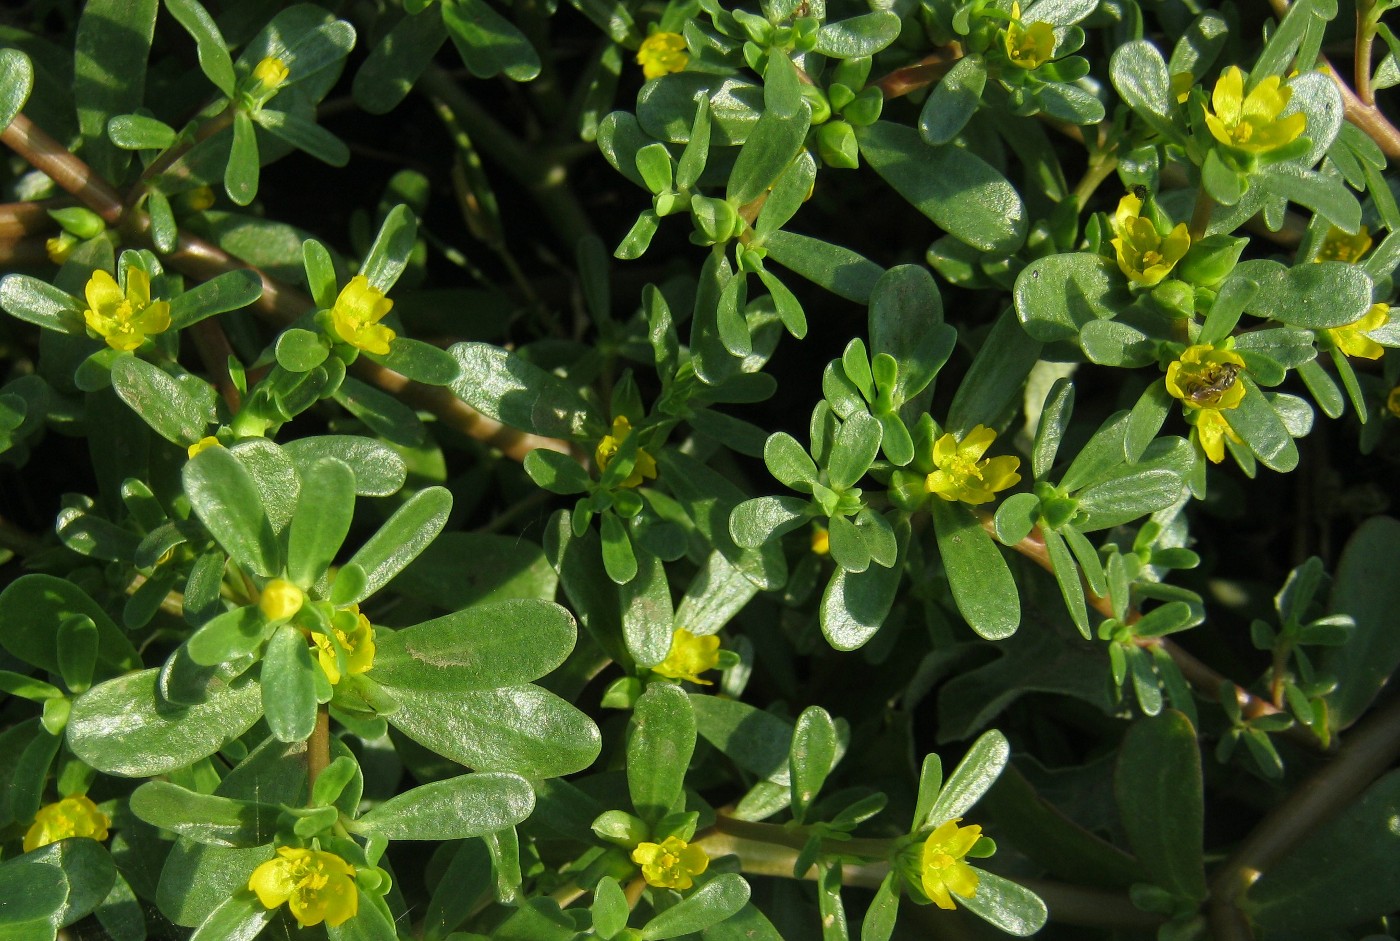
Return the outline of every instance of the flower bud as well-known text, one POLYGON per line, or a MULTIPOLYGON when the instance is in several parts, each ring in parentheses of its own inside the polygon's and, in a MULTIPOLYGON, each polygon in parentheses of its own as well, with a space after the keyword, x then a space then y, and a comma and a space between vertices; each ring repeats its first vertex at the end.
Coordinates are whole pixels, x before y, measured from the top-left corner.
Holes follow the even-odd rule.
POLYGON ((273 579, 264 588, 258 603, 260 609, 265 616, 271 620, 279 621, 289 619, 299 611, 305 599, 305 595, 300 588, 291 582, 284 579, 273 579))
POLYGON ((817 129, 818 150, 823 162, 828 166, 841 169, 853 169, 859 166, 859 151, 852 127, 848 122, 838 120, 826 123, 817 129))
POLYGON ((878 87, 872 86, 863 90, 855 96, 854 100, 842 110, 842 116, 853 125, 862 127, 871 125, 879 118, 883 107, 883 94, 878 87))

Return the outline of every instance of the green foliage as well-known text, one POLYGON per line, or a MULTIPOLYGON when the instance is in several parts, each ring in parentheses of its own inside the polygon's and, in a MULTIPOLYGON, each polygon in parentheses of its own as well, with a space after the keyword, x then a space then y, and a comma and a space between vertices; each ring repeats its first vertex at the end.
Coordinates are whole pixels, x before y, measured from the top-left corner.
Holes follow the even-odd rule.
POLYGON ((1400 137, 1374 93, 1400 83, 1390 2, 1300 0, 1256 13, 1124 0, 930 0, 907 4, 433 0, 344 5, 62 0, 18 10, 0 30, 0 260, 0 465, 0 939, 240 939, 602 941, 898 941, 926 937, 1365 939, 1395 934, 1396 668, 1393 496, 1400 408, 1400 322, 1391 317, 1400 215, 1388 166, 1400 137))

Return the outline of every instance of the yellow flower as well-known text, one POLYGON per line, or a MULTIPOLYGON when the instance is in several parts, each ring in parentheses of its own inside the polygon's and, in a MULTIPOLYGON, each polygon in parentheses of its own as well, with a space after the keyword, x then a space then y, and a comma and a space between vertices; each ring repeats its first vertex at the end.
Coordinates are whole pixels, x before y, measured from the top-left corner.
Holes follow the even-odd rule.
POLYGON ((1052 58, 1056 42, 1051 24, 1041 22, 1034 22, 1028 25, 1021 23, 1019 3, 1013 3, 1011 20, 1006 31, 1004 45, 1007 56, 1013 64, 1023 69, 1029 70, 1037 68, 1052 58))
POLYGON ((1197 411, 1195 425, 1196 437, 1208 459, 1217 464, 1223 460, 1225 451, 1224 443, 1226 438, 1237 444, 1245 443, 1229 425, 1221 411, 1214 408, 1205 408, 1197 411))
POLYGON ((358 899, 354 868, 337 855, 317 850, 283 846, 277 849, 278 857, 263 863, 254 870, 247 887, 256 894, 260 903, 270 910, 287 903, 292 915, 302 927, 313 926, 323 922, 332 927, 342 924, 358 912, 358 899))
POLYGON ((270 98, 287 79, 289 75, 289 69, 280 58, 268 57, 263 59, 253 68, 252 77, 259 85, 252 91, 255 96, 265 99, 270 98))
POLYGON ((631 855, 632 860, 641 867, 644 880, 652 886, 682 890, 689 889, 693 883, 693 877, 704 872, 708 866, 709 857, 701 847, 693 846, 675 836, 668 836, 660 843, 642 842, 635 847, 631 855))
POLYGON ((45 243, 46 254, 50 261, 57 265, 63 264, 69 257, 77 244, 77 238, 69 233, 63 232, 58 235, 47 239, 45 243))
POLYGON ((636 62, 642 66, 645 78, 649 80, 684 70, 689 60, 686 41, 682 35, 671 32, 656 32, 647 37, 642 43, 636 57, 636 62))
POLYGON ((44 806, 37 812, 33 823, 23 838, 23 851, 27 852, 70 837, 86 837, 99 841, 107 840, 110 820, 86 795, 74 795, 44 806))
POLYGON ((1400 386, 1396 386, 1389 392, 1386 402, 1386 408, 1395 418, 1400 418, 1400 386))
MULTIPOLYGON (((600 474, 606 469, 631 433, 631 424, 625 416, 617 416, 613 421, 611 433, 602 438, 595 451, 595 463, 600 474)), ((644 450, 639 449, 631 472, 619 485, 625 488, 633 488, 638 486, 646 479, 655 479, 657 475, 657 466, 655 460, 644 450)))
POLYGON ((1389 320, 1389 305, 1382 303, 1373 305, 1363 317, 1352 323, 1340 327, 1327 329, 1326 332, 1334 344, 1348 356, 1373 360, 1381 358, 1385 348, 1365 334, 1384 326, 1389 320))
POLYGON ((815 554, 821 556, 828 555, 830 550, 830 541, 828 529, 819 525, 814 525, 811 534, 811 551, 815 554))
POLYGON ((261 611, 269 620, 284 620, 290 618, 300 610, 305 600, 305 595, 298 586, 287 580, 278 578, 270 581, 263 589, 258 603, 261 611))
MULTIPOLYGON (((357 620, 356 626, 348 634, 339 628, 333 628, 336 639, 345 652, 346 674, 355 675, 366 673, 373 665, 375 650, 373 627, 367 618, 359 612, 357 604, 350 607, 357 620)), ((317 632, 311 635, 317 649, 319 663, 331 684, 337 684, 341 678, 341 672, 338 665, 335 646, 327 635, 317 632)))
POLYGON ((1117 262, 1122 273, 1132 281, 1145 287, 1156 286, 1167 276, 1186 253, 1191 243, 1187 226, 1181 222, 1163 238, 1150 220, 1141 216, 1142 201, 1130 192, 1121 199, 1112 221, 1112 229, 1118 237, 1110 240, 1116 251, 1117 262))
POLYGON ((170 326, 169 302, 151 300, 149 275, 134 264, 128 268, 126 276, 126 291, 124 295, 114 278, 104 270, 95 271, 84 289, 88 307, 83 314, 88 327, 104 339, 111 348, 121 351, 136 350, 149 336, 161 333, 170 326))
POLYGON ((1237 380, 1244 368, 1244 360, 1237 354, 1227 349, 1215 349, 1211 344, 1197 344, 1187 348, 1179 359, 1168 365, 1165 387, 1172 396, 1181 400, 1187 408, 1221 410, 1236 409, 1247 388, 1237 380))
POLYGON ((222 443, 215 436, 207 436, 202 438, 187 448, 187 456, 191 459, 200 453, 210 448, 217 447, 222 447, 222 443))
POLYGON ((950 433, 944 433, 933 445, 933 462, 937 469, 927 476, 924 489, 949 502, 960 501, 973 505, 983 504, 992 501, 995 493, 1015 485, 1021 478, 1017 470, 1020 458, 1009 456, 981 459, 996 437, 995 431, 979 424, 960 441, 950 433))
POLYGON ((951 897, 955 894, 965 898, 973 896, 979 883, 978 874, 963 860, 981 837, 981 826, 958 827, 961 817, 943 823, 930 834, 923 847, 920 867, 922 888, 925 894, 941 909, 952 910, 956 907, 951 897))
POLYGON ((1222 73, 1215 86, 1212 97, 1213 114, 1209 109, 1205 114, 1205 120, 1212 136, 1224 146, 1254 154, 1262 154, 1282 147, 1297 139, 1306 128, 1307 116, 1300 112, 1284 118, 1279 117, 1290 100, 1293 89, 1282 85, 1279 76, 1270 76, 1264 79, 1246 96, 1244 92, 1244 73, 1236 66, 1231 66, 1222 73))
POLYGON ((341 291, 331 311, 331 319, 336 334, 345 342, 364 351, 380 355, 389 354, 389 345, 396 335, 394 331, 378 322, 392 309, 393 303, 363 275, 355 275, 341 291))
POLYGON ((717 667, 720 639, 715 635, 698 636, 683 628, 674 631, 670 649, 665 660, 650 669, 655 673, 674 680, 686 680, 704 685, 713 685, 711 681, 699 679, 699 674, 717 667))
POLYGON ((1358 262, 1373 245, 1368 226, 1362 225, 1354 236, 1335 226, 1331 226, 1325 237, 1314 261, 1335 261, 1351 263, 1358 262))

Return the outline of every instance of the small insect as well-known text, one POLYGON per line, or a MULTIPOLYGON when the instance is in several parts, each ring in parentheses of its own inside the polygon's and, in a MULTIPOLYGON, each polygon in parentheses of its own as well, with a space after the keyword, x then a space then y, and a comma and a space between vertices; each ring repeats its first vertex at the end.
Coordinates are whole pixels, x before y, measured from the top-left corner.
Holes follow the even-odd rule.
POLYGON ((1200 375, 1192 377, 1184 386, 1184 390, 1191 401, 1199 403, 1208 401, 1227 390, 1234 385, 1242 368, 1239 364, 1227 363, 1210 364, 1200 375))
POLYGON ((1148 188, 1141 184, 1134 184, 1131 189, 1132 194, 1140 201, 1145 201, 1149 194, 1148 188))

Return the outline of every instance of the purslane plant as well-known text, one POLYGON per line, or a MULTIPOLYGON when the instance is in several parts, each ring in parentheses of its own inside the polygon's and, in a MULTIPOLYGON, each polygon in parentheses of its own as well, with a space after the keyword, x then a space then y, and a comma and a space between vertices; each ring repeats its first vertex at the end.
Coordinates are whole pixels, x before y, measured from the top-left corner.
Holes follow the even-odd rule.
POLYGON ((0 140, 9 149, 0 214, 0 459, 8 469, 0 505, 0 938, 265 938, 699 941, 1016 936, 1292 941, 1392 936, 1400 713, 1385 687, 1400 662, 1393 621, 1400 528, 1391 516, 1400 397, 1400 324, 1391 315, 1400 215, 1388 169, 1400 142, 1375 93, 1400 82, 1388 0, 1313 0, 1278 1, 1265 28, 1223 10, 1089 0, 926 0, 914 3, 575 0, 570 7, 435 0, 332 5, 91 0, 20 13, 0 29, 0 140), (1321 54, 1353 34, 1350 73, 1321 54))

